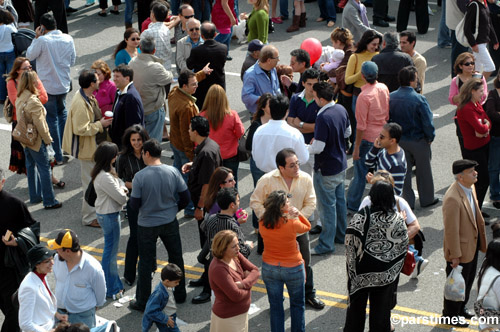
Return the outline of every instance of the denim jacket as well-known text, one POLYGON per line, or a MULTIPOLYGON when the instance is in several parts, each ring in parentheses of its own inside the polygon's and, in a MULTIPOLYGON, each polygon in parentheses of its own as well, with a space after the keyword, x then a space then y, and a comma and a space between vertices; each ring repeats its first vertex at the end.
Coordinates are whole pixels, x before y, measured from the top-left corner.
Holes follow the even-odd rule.
POLYGON ((390 118, 388 122, 395 122, 402 126, 403 130, 401 140, 406 141, 417 141, 424 139, 428 142, 432 142, 435 137, 435 129, 433 123, 433 115, 430 109, 430 107, 425 97, 417 93, 412 87, 407 86, 403 86, 390 94, 389 111, 390 118))
POLYGON ((145 309, 142 321, 142 331, 145 332, 149 331, 154 322, 162 323, 166 325, 170 317, 166 315, 163 310, 168 303, 169 295, 165 286, 160 282, 156 287, 154 291, 149 298, 145 309))

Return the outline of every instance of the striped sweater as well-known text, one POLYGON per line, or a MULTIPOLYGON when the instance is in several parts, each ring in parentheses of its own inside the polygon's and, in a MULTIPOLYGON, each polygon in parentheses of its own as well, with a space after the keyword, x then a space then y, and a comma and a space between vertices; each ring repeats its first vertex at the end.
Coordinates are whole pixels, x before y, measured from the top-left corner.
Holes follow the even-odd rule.
POLYGON ((232 216, 220 213, 218 213, 209 217, 206 223, 207 235, 210 242, 210 247, 211 249, 213 239, 217 233, 223 230, 230 230, 234 231, 237 235, 241 254, 243 254, 247 259, 250 254, 251 249, 245 243, 245 238, 243 233, 235 218, 232 216))
POLYGON ((403 190, 403 186, 405 178, 407 166, 404 151, 402 148, 397 152, 393 154, 388 154, 386 149, 376 148, 374 145, 366 156, 365 162, 366 166, 370 169, 380 170, 382 169, 390 172, 393 177, 395 182, 394 188, 396 196, 401 196, 403 190))

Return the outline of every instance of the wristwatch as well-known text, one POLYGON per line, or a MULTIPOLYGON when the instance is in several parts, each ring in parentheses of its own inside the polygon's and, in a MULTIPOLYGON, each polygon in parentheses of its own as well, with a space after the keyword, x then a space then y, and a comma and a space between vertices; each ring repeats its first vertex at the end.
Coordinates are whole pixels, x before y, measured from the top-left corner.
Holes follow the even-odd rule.
POLYGON ((204 209, 202 206, 201 208, 197 206, 196 208, 202 211, 203 213, 204 209))
POLYGON ((302 129, 304 125, 304 123, 302 120, 299 124, 299 127, 302 129))

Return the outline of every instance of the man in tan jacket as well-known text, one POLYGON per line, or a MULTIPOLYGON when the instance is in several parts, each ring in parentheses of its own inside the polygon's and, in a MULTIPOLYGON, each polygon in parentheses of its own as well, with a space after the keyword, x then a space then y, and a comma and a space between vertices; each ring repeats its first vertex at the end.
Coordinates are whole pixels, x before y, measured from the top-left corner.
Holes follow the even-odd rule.
MULTIPOLYGON (((91 180, 90 173, 94 166, 93 155, 96 149, 97 145, 96 137, 98 133, 102 133, 106 127, 110 126, 112 122, 112 118, 108 119, 101 117, 101 113, 97 101, 92 93, 98 89, 98 80, 97 75, 92 71, 84 70, 80 73, 79 80, 80 89, 73 97, 64 130, 62 149, 80 161, 82 188, 84 193, 91 180)), ((96 217, 95 208, 88 205, 86 201, 82 197, 82 224, 88 226, 95 227, 99 227, 96 217)))
POLYGON ((452 169, 456 180, 447 191, 443 199, 443 205, 444 241, 443 250, 446 261, 446 271, 447 277, 453 269, 459 265, 463 267, 462 274, 466 283, 465 300, 459 302, 444 300, 443 317, 449 317, 451 321, 445 323, 459 327, 467 327, 468 323, 463 318, 470 319, 474 314, 466 309, 465 305, 467 304, 477 268, 478 251, 486 252, 485 224, 478 203, 474 185, 477 180, 476 162, 471 160, 458 160, 453 163, 452 169))

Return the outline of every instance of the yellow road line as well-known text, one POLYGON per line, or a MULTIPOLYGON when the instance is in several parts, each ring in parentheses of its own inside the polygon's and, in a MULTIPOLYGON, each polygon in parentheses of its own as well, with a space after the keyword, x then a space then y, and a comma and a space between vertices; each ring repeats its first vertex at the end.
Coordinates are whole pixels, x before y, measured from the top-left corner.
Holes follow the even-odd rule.
MULTIPOLYGON (((395 310, 410 314, 427 317, 439 317, 442 315, 435 313, 396 305, 395 310)), ((348 301, 348 296, 319 290, 315 291, 319 295, 338 299, 344 301, 348 301)), ((347 303, 343 302, 334 301, 322 298, 323 302, 330 307, 335 307, 343 309, 347 309, 347 303)), ((93 252, 101 254, 103 253, 103 249, 81 245, 81 248, 89 252, 93 252)), ((442 328, 443 329, 448 329, 453 326, 439 324, 427 323, 419 323, 419 325, 442 328)), ((204 270, 203 268, 185 265, 185 270, 189 271, 202 273, 204 270)), ((397 317, 407 320, 412 320, 415 316, 409 316, 397 314, 391 314, 392 317, 397 317)), ((251 290, 261 293, 267 293, 266 289, 258 286, 253 286, 251 290)), ((192 279, 199 278, 201 275, 186 272, 185 276, 192 279)), ((158 260, 157 258, 157 265, 159 266, 165 266, 169 261, 158 260)), ((476 329, 460 328, 456 331, 477 331, 476 329)), ((116 262, 120 265, 124 265, 124 260, 119 258, 116 262)), ((49 239, 44 237, 40 237, 41 241, 47 242, 49 239)), ((259 279, 256 284, 264 285, 263 280, 259 279)), ((116 254, 120 257, 125 257, 125 253, 118 252, 120 253, 116 254)), ((91 255, 100 261, 102 256, 95 255, 91 255)), ((161 272, 161 268, 157 267, 156 272, 161 272)), ((288 297, 288 293, 286 291, 283 296, 288 297)), ((476 326, 478 326, 477 322, 470 324, 476 326)), ((370 312, 368 308, 366 312, 370 312)))

